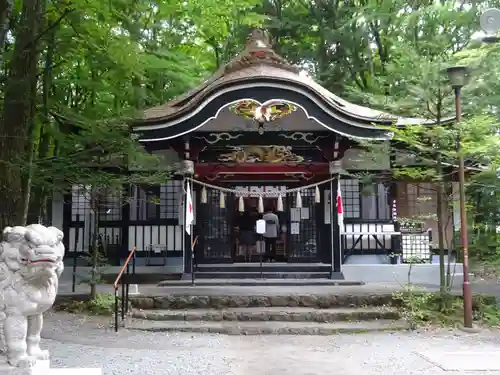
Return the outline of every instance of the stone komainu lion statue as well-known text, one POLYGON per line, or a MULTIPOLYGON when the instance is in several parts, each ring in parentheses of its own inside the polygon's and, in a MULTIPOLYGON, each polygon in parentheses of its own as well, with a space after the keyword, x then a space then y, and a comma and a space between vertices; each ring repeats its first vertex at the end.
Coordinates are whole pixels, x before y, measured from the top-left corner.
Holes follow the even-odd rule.
POLYGON ((63 234, 59 229, 38 224, 26 226, 7 227, 4 231, 4 241, 0 243, 0 352, 4 355, 11 366, 18 367, 31 367, 39 360, 49 360, 49 352, 40 349, 40 335, 43 323, 43 313, 52 307, 57 293, 59 278, 63 271, 64 246, 62 242, 63 234))

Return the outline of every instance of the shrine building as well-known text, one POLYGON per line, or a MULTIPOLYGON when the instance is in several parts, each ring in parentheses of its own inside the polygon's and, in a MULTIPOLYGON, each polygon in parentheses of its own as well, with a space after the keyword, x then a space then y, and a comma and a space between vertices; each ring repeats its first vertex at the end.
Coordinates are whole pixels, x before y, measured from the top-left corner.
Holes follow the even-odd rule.
MULTIPOLYGON (((432 243, 437 241, 436 221, 429 219, 416 232, 407 233, 396 223, 399 217, 409 218, 436 211, 432 184, 401 181, 391 177, 391 169, 395 164, 416 165, 415 158, 403 151, 390 153, 391 127, 433 123, 422 119, 400 117, 347 102, 329 91, 274 52, 264 31, 255 30, 247 37, 246 49, 199 86, 163 105, 144 110, 141 117, 131 124, 132 131, 146 150, 157 155, 174 170, 170 179, 160 186, 132 186, 127 204, 109 197, 98 213, 92 212, 77 186, 66 200, 60 220, 65 233, 67 254, 88 250, 94 220, 98 220, 99 232, 107 245, 110 264, 119 266, 130 248, 137 248, 137 264, 143 267, 155 267, 174 277, 182 277, 196 271, 196 278, 251 278, 258 274, 263 254, 263 240, 258 234, 253 244, 243 246, 239 218, 247 213, 258 217, 270 210, 277 215, 279 222, 274 261, 264 264, 265 277, 307 277, 344 278, 343 267, 354 264, 396 264, 414 258, 432 263, 432 243), (190 235, 185 231, 187 188, 192 192, 194 219, 190 235), (379 145, 380 152, 366 151, 366 142, 379 145), (339 189, 342 202, 342 216, 338 212, 339 189)), ((447 226, 447 236, 452 238, 455 208, 450 208, 448 213, 451 225, 447 226)))

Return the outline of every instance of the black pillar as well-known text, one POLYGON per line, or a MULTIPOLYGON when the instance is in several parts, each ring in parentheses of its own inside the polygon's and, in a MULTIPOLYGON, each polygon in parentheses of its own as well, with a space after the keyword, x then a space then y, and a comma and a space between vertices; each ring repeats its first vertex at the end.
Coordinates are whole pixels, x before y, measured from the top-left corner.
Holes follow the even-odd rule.
POLYGON ((129 239, 130 217, 130 198, 132 186, 127 184, 122 188, 124 189, 123 194, 127 199, 122 206, 121 213, 121 221, 122 225, 121 232, 121 248, 118 254, 117 265, 121 265, 121 259, 125 260, 128 256, 128 252, 132 250, 129 246, 129 239))
POLYGON ((338 177, 331 181, 331 189, 330 204, 332 236, 333 256, 333 272, 341 272, 342 256, 342 244, 339 227, 337 208, 338 177))
MULTIPOLYGON (((74 252, 72 255, 76 256, 76 244, 71 244, 69 243, 71 223, 72 221, 72 207, 73 203, 71 194, 65 194, 63 198, 63 211, 62 230, 64 235, 63 239, 63 243, 66 250, 65 257, 69 255, 72 249, 74 252)), ((77 226, 75 235, 76 237, 79 229, 77 226)), ((77 224, 80 222, 78 220, 77 224)))
MULTIPOLYGON (((401 232, 401 227, 397 219, 398 213, 397 211, 398 183, 394 175, 393 170, 396 164, 396 149, 395 145, 391 141, 390 158, 390 167, 392 175, 392 178, 388 188, 387 201, 390 211, 391 220, 394 226, 394 232, 401 232)), ((390 259, 390 264, 397 264, 398 259, 402 254, 402 235, 391 235, 391 248, 388 255, 390 259)))
MULTIPOLYGON (((193 264, 191 244, 194 237, 194 227, 195 221, 191 225, 190 232, 188 235, 186 224, 187 194, 183 194, 183 211, 182 215, 183 221, 182 225, 184 234, 184 273, 192 273, 193 269, 193 264)), ((187 179, 194 176, 194 163, 191 159, 191 147, 189 134, 183 138, 184 144, 184 160, 182 161, 180 174, 184 177, 184 184, 183 186, 184 192, 187 192, 187 187, 190 186, 191 197, 192 205, 195 200, 192 182, 187 179)), ((194 212, 194 204, 193 206, 193 214, 194 212)))
POLYGON ((331 264, 332 260, 331 242, 331 223, 325 218, 330 218, 329 203, 329 196, 325 193, 329 192, 330 186, 330 182, 319 185, 320 195, 320 203, 316 203, 316 214, 318 237, 319 238, 318 245, 319 252, 318 255, 320 262, 327 264, 331 264))
MULTIPOLYGON (((184 273, 191 273, 192 269, 192 255, 191 244, 194 237, 194 225, 191 225, 191 232, 189 235, 186 230, 186 212, 187 196, 188 195, 184 194, 183 199, 183 212, 182 216, 183 220, 184 244, 184 273)), ((188 180, 184 180, 184 191, 187 191, 188 182, 191 186, 192 184, 188 180)), ((193 193, 192 186, 191 187, 192 200, 194 201, 193 193)))

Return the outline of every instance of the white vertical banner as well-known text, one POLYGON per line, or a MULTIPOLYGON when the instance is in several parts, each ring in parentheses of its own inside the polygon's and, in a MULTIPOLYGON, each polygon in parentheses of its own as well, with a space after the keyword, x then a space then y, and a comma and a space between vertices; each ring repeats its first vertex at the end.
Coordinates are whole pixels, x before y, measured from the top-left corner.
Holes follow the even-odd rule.
POLYGON ((338 180, 337 191, 337 208, 338 222, 340 233, 343 233, 345 228, 344 223, 344 217, 343 206, 341 190, 340 177, 339 175, 337 182, 338 180))
POLYGON ((190 182, 186 182, 186 195, 185 216, 185 229, 188 235, 191 235, 191 225, 193 224, 194 220, 194 214, 193 207, 192 194, 190 182))
POLYGON ((324 224, 331 224, 332 220, 332 208, 331 195, 332 183, 330 180, 329 189, 331 190, 324 190, 323 202, 324 206, 324 224))
POLYGON ((338 244, 339 250, 339 269, 342 273, 343 257, 343 250, 344 238, 343 233, 345 232, 344 215, 341 187, 340 178, 340 173, 337 179, 337 195, 336 199, 337 215, 337 220, 339 231, 339 240, 338 244))

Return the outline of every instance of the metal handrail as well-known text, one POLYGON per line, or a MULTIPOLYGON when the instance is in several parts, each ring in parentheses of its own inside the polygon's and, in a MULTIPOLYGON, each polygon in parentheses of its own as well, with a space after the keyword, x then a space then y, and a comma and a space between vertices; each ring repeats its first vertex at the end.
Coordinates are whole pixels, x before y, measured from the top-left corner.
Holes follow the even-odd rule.
POLYGON ((115 325, 115 332, 118 332, 119 326, 119 317, 118 319, 119 311, 118 286, 121 280, 122 291, 121 294, 121 316, 122 322, 125 318, 125 314, 128 310, 129 284, 128 279, 126 283, 124 283, 122 278, 125 273, 128 275, 130 272, 129 268, 130 262, 133 258, 133 274, 135 274, 135 256, 136 248, 134 247, 130 251, 128 256, 123 266, 113 284, 114 290, 114 299, 115 307, 114 305, 115 325))
POLYGON ((114 284, 113 284, 115 289, 119 288, 118 287, 118 284, 121 278, 126 270, 129 263, 133 255, 135 254, 136 248, 134 247, 129 253, 129 254, 120 272, 115 280, 114 284))

